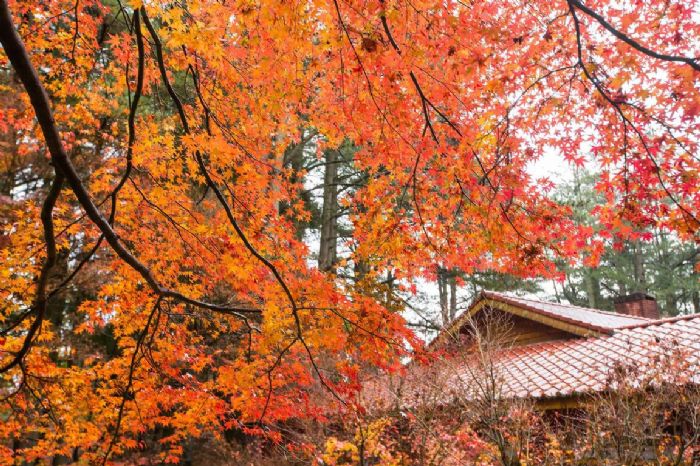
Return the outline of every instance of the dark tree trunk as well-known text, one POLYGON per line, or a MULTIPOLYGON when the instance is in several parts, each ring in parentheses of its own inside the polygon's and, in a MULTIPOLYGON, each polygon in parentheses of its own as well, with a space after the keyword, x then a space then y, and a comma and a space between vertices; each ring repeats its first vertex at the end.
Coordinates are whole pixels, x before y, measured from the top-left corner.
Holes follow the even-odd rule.
POLYGON ((449 325, 455 318, 457 310, 457 300, 456 295, 457 293, 456 278, 458 272, 453 269, 451 270, 438 266, 437 276, 438 280, 440 308, 441 310, 442 325, 445 326, 449 325))
POLYGON ((643 249, 641 244, 639 241, 635 241, 633 245, 633 262, 634 272, 635 290, 633 291, 646 292, 647 291, 647 287, 645 270, 644 265, 643 249))
POLYGON ((323 193, 323 203, 321 215, 320 244, 318 258, 318 266, 321 271, 331 271, 337 259, 338 217, 338 185, 337 181, 338 163, 338 153, 334 150, 327 150, 325 153, 325 167, 323 193))
POLYGON ((596 275, 594 269, 586 270, 585 279, 587 300, 589 308, 599 309, 603 305, 602 300, 600 288, 600 280, 596 275))

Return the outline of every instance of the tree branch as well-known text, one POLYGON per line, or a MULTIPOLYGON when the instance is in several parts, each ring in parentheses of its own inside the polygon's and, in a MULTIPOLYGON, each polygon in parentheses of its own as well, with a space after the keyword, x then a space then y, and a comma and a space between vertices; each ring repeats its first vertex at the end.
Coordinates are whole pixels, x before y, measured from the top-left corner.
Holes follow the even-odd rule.
MULTIPOLYGON (((118 235, 93 202, 89 193, 65 150, 51 109, 49 97, 31 61, 21 38, 15 29, 7 0, 0 0, 0 42, 13 68, 20 79, 29 97, 47 145, 56 174, 51 191, 45 202, 42 211, 42 220, 46 233, 50 233, 45 239, 49 256, 46 263, 51 265, 51 254, 55 255, 55 243, 50 215, 61 187, 65 181, 71 189, 90 220, 97 226, 108 243, 114 251, 123 261, 140 274, 154 292, 162 298, 172 298, 191 305, 234 315, 241 313, 260 313, 259 309, 226 306, 205 302, 185 296, 178 292, 162 286, 153 275, 150 269, 136 258, 122 243, 118 235)), ((42 317, 35 320, 30 330, 32 337, 39 327, 44 314, 40 307, 45 305, 45 290, 38 289, 35 305, 37 315, 42 317)), ((1 373, 17 365, 19 361, 12 360, 9 367, 0 368, 1 373)), ((31 338, 26 338, 25 345, 31 344, 31 338)), ((24 355, 29 350, 23 348, 24 355)))
POLYGON ((650 49, 617 29, 608 22, 599 14, 579 1, 580 0, 567 0, 570 6, 579 10, 596 20, 603 27, 616 37, 640 52, 644 54, 660 60, 685 63, 689 65, 697 71, 700 71, 700 63, 698 63, 698 59, 660 53, 650 49))

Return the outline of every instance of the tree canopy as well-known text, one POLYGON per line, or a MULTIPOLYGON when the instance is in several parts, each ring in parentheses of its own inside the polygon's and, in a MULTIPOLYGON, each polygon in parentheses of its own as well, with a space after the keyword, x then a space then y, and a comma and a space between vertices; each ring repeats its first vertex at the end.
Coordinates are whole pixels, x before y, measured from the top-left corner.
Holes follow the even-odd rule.
POLYGON ((562 278, 561 263, 598 264, 607 240, 647 241, 651 227, 684 242, 697 242, 700 213, 700 60, 700 13, 697 1, 596 2, 577 0, 452 1, 348 0, 266 1, 0 0, 0 39, 3 49, 0 76, 0 278, 0 414, 1 462, 60 456, 106 463, 150 447, 165 461, 178 462, 187 439, 203 435, 260 434, 280 441, 290 423, 303 419, 323 421, 334 410, 351 406, 360 368, 397 369, 404 354, 420 344, 401 317, 418 280, 436 280, 446 270, 562 278), (548 154, 601 173, 593 187, 600 200, 591 211, 596 225, 580 221, 567 203, 553 196, 554 181, 532 175, 532 165, 548 154), (320 250, 306 237, 308 228, 320 230, 320 250))

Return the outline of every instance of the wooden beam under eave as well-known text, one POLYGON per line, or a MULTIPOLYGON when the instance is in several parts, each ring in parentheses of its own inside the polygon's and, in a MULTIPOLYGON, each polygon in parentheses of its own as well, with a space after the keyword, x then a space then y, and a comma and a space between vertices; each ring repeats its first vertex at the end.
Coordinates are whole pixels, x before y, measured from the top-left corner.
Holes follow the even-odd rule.
MULTIPOLYGON (((487 298, 483 302, 493 308, 534 321, 538 322, 551 327, 576 335, 584 337, 601 336, 606 334, 580 325, 567 322, 516 306, 487 298)), ((477 307, 480 309, 482 307, 477 306, 469 314, 472 314, 477 311, 477 307)))
POLYGON ((580 395, 570 395, 568 396, 564 396, 540 399, 534 400, 534 408, 539 411, 551 411, 571 409, 585 409, 588 405, 590 400, 590 396, 580 395))
POLYGON ((593 329, 589 327, 553 317, 519 306, 504 302, 491 298, 483 297, 466 312, 460 316, 446 329, 437 336, 429 345, 433 348, 443 343, 446 339, 457 337, 465 324, 475 315, 485 307, 489 307, 495 309, 533 321, 580 337, 597 337, 606 335, 606 332, 593 329))

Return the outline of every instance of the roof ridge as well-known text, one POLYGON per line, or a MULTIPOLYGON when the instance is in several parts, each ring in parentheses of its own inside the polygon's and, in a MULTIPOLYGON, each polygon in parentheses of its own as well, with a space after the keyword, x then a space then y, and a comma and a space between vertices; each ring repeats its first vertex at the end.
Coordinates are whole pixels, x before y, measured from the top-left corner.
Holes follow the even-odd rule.
POLYGON ((608 311, 587 307, 579 306, 568 303, 563 303, 544 300, 510 295, 505 293, 487 290, 482 291, 488 294, 504 297, 504 298, 517 299, 544 304, 555 305, 580 310, 590 311, 605 315, 620 316, 627 318, 640 320, 643 323, 653 321, 653 319, 608 311))
POLYGON ((614 331, 626 330, 630 329, 643 328, 662 325, 668 323, 673 323, 683 321, 696 319, 696 318, 700 319, 700 313, 695 313, 693 314, 689 314, 676 316, 657 319, 648 320, 644 322, 617 327, 614 331))

